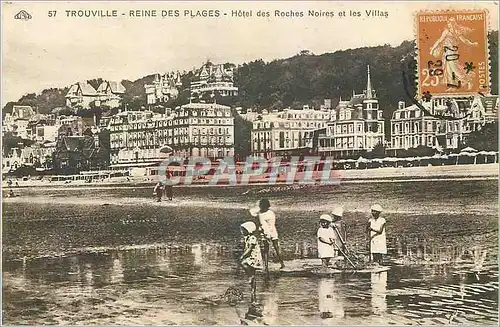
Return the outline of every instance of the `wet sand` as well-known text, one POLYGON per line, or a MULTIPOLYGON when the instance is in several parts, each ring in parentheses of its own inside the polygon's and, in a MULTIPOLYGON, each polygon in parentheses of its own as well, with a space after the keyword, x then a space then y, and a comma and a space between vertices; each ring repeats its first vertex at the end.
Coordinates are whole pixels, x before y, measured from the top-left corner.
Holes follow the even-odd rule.
POLYGON ((392 269, 384 273, 363 275, 343 275, 333 278, 273 277, 267 284, 260 273, 258 281, 258 300, 264 311, 263 321, 270 324, 314 325, 405 324, 498 324, 498 190, 496 181, 486 180, 467 181, 450 180, 437 182, 422 181, 414 183, 403 182, 351 184, 280 191, 280 186, 267 186, 220 188, 178 188, 174 201, 154 202, 149 188, 137 188, 50 190, 23 187, 21 197, 8 199, 3 203, 3 323, 12 324, 158 325, 177 324, 240 324, 249 304, 246 278, 236 263, 234 252, 240 241, 238 225, 250 218, 246 209, 264 195, 269 197, 278 217, 277 226, 285 259, 315 258, 317 221, 319 215, 338 203, 345 205, 350 247, 358 253, 365 253, 364 225, 371 203, 378 202, 385 208, 384 216, 388 222, 389 265, 392 269), (218 299, 231 286, 243 291, 244 299, 234 307, 218 299))

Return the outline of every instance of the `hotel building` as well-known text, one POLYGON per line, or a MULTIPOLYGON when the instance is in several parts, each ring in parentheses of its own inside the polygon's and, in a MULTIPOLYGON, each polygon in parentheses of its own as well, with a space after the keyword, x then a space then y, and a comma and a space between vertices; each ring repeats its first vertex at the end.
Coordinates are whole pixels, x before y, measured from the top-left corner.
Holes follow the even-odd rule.
POLYGON ((118 113, 109 119, 107 127, 110 133, 111 163, 118 164, 157 163, 166 157, 160 150, 166 145, 172 148, 175 155, 183 157, 196 156, 208 157, 212 159, 222 158, 226 156, 234 156, 234 120, 230 107, 215 104, 197 103, 191 103, 179 107, 169 114, 156 114, 150 111, 126 111, 118 113))
POLYGON ((80 107, 83 109, 90 109, 92 105, 98 107, 103 106, 107 106, 111 108, 116 108, 120 106, 125 90, 124 86, 120 82, 108 81, 103 81, 96 90, 93 86, 86 82, 77 82, 71 86, 66 95, 66 106, 73 108, 80 107))
POLYGON ((308 109, 307 107, 301 110, 286 109, 281 112, 274 111, 270 113, 260 115, 258 119, 254 120, 251 133, 251 150, 253 155, 264 157, 269 159, 276 156, 302 154, 309 154, 313 147, 313 140, 316 131, 325 128, 327 123, 331 118, 331 112, 308 109))
POLYGON ((171 99, 175 99, 179 94, 179 89, 182 85, 180 75, 177 71, 176 75, 172 73, 160 75, 161 74, 155 74, 154 79, 152 84, 145 84, 144 86, 147 99, 147 103, 149 106, 161 103, 165 103, 171 99))
POLYGON ((397 110, 394 111, 391 121, 391 145, 390 149, 395 151, 405 149, 415 148, 419 146, 425 146, 440 149, 456 149, 460 147, 464 138, 470 133, 478 130, 486 123, 498 120, 498 109, 499 103, 498 96, 477 96, 473 98, 436 98, 431 101, 421 103, 426 112, 414 104, 406 106, 404 102, 400 102, 397 110), (434 117, 434 115, 445 116, 451 117, 449 119, 443 119, 434 117))
POLYGON ((216 93, 223 97, 232 96, 238 96, 238 88, 233 85, 233 65, 227 64, 228 65, 220 64, 215 65, 207 61, 196 73, 194 79, 191 83, 190 90, 192 98, 202 98, 206 96, 212 97, 216 93))
POLYGON ((328 123, 326 130, 319 135, 318 153, 324 155, 338 157, 355 154, 364 151, 371 151, 376 145, 385 143, 383 110, 379 109, 379 104, 376 93, 372 86, 369 65, 367 71, 367 86, 362 94, 353 94, 352 98, 348 101, 344 101, 340 100, 332 115, 332 121, 328 123))

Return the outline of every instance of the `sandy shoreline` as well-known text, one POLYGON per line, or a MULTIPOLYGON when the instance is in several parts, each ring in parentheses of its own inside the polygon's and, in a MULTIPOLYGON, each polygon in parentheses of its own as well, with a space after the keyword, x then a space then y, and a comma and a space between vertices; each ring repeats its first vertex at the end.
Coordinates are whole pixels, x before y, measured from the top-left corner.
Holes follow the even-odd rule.
MULTIPOLYGON (((175 187, 224 187, 247 185, 292 185, 323 184, 328 185, 346 183, 381 182, 402 182, 459 179, 469 180, 498 179, 499 169, 499 163, 493 164, 461 165, 396 168, 392 167, 358 170, 348 170, 332 171, 326 184, 321 181, 321 173, 315 173, 310 182, 303 180, 304 173, 297 173, 294 179, 287 179, 287 175, 282 175, 274 181, 265 176, 252 176, 247 184, 242 184, 238 175, 236 183, 230 184, 227 178, 221 177, 217 185, 209 184, 209 180, 195 181, 188 184, 182 183, 175 185, 175 187)), ((12 188, 29 188, 33 187, 40 188, 98 188, 121 187, 150 187, 158 181, 153 175, 149 177, 133 177, 128 180, 126 178, 120 177, 92 183, 85 183, 81 181, 74 181, 70 183, 33 180, 25 181, 18 181, 19 185, 12 188)), ((7 190, 8 184, 3 180, 2 185, 3 190, 7 190)))

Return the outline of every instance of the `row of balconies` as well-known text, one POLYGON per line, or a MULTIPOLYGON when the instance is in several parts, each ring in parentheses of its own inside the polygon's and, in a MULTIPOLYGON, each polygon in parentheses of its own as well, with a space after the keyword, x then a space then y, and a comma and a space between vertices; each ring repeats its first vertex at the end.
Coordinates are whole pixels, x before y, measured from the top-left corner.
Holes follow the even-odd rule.
POLYGON ((188 126, 196 125, 197 126, 211 125, 216 126, 233 126, 234 124, 232 120, 220 120, 216 121, 212 120, 203 122, 196 120, 189 120, 185 119, 181 120, 169 119, 171 120, 158 121, 154 122, 136 123, 132 123, 126 124, 122 122, 115 121, 111 121, 108 128, 112 131, 126 130, 131 131, 136 130, 140 130, 157 129, 163 127, 188 126))

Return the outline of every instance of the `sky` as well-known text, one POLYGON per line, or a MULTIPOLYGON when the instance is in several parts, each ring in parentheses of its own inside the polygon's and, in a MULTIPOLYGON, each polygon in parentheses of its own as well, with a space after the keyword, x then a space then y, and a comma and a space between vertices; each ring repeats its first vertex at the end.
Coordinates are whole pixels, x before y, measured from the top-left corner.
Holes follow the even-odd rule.
POLYGON ((317 54, 352 48, 389 44, 395 47, 405 40, 414 39, 414 14, 416 10, 439 10, 445 8, 474 9, 485 8, 489 10, 490 28, 498 29, 498 2, 363 2, 304 1, 300 2, 262 2, 244 1, 236 3, 223 1, 155 2, 14 2, 2 3, 2 107, 9 101, 16 101, 25 93, 40 93, 44 88, 68 86, 76 82, 99 77, 109 80, 134 80, 153 73, 188 70, 198 67, 208 59, 215 63, 231 62, 237 64, 259 59, 270 60, 290 57, 305 49, 317 54), (66 11, 101 10, 112 15, 112 10, 116 10, 118 17, 69 17, 66 11), (193 13, 203 10, 219 10, 219 17, 197 17, 183 16, 186 10, 193 13), (156 10, 157 17, 131 17, 130 10, 156 10), (334 17, 308 17, 308 10, 334 12, 334 17), (275 17, 275 9, 284 13, 304 11, 304 17, 275 17), (233 17, 233 10, 252 11, 252 17, 233 17), (20 10, 26 10, 32 18, 28 20, 13 19, 20 10), (163 10, 179 10, 179 17, 160 17, 163 10), (271 17, 258 17, 258 11, 270 11, 271 17), (368 17, 366 10, 376 11, 380 15, 368 17), (350 11, 360 12, 361 17, 350 16, 350 11), (338 16, 344 10, 347 17, 338 16))

